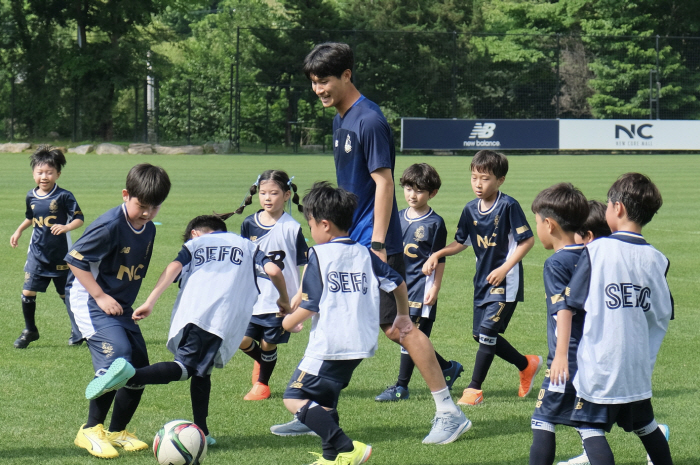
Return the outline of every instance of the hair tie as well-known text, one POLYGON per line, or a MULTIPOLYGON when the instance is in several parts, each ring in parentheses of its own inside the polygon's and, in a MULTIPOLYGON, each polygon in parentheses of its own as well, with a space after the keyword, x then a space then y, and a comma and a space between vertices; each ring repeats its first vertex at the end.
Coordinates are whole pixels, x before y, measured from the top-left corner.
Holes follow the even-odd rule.
MULTIPOLYGON (((288 202, 288 207, 290 216, 292 213, 292 195, 290 195, 288 202)), ((291 176, 287 183, 288 188, 289 186, 289 191, 292 192, 292 182, 294 178, 294 176, 291 176)))
POLYGON ((258 176, 254 184, 257 188, 259 186, 261 175, 258 175, 258 176))
POLYGON ((295 177, 296 176, 292 176, 287 183, 287 184, 291 189, 292 182, 295 177))

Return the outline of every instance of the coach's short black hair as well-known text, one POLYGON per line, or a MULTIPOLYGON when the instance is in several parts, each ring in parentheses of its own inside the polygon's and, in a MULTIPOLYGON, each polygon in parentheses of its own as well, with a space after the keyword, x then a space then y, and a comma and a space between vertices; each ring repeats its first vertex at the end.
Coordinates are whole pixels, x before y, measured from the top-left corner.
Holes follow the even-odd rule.
POLYGON ((435 168, 428 164, 424 163, 414 164, 406 168, 400 180, 400 186, 407 186, 417 190, 432 192, 440 189, 441 185, 441 179, 435 168))
POLYGON ((193 230, 199 230, 205 232, 227 231, 226 225, 223 219, 215 215, 201 215, 191 220, 187 226, 183 237, 183 241, 186 242, 192 238, 191 234, 193 230))
POLYGON ((482 173, 491 173, 497 178, 505 177, 508 171, 508 161, 506 156, 501 153, 489 150, 481 150, 475 154, 471 162, 470 171, 476 171, 482 173))
POLYGON ((589 209, 589 213, 587 218, 576 233, 583 238, 590 231, 592 234, 594 239, 610 236, 612 233, 606 219, 606 212, 607 206, 602 202, 595 200, 588 200, 589 209))
POLYGON ((328 220, 337 226, 341 231, 348 231, 352 225, 354 212, 357 206, 357 197, 356 195, 341 188, 335 188, 328 182, 327 181, 316 182, 306 194, 303 200, 304 208, 304 217, 308 222, 311 218, 317 222, 324 220, 328 220))
POLYGON ((352 49, 348 44, 342 43, 327 42, 315 46, 313 50, 307 55, 304 61, 303 69, 306 76, 310 79, 312 74, 319 78, 323 78, 333 76, 339 79, 345 70, 353 70, 354 64, 354 55, 352 49))
POLYGON ((571 183, 559 183, 541 191, 533 201, 531 208, 534 214, 539 214, 542 219, 549 218, 554 219, 565 232, 577 232, 581 226, 586 220, 589 214, 589 208, 587 200, 581 191, 573 186, 571 183))
POLYGON ((648 224, 661 207, 663 202, 660 192, 653 182, 646 175, 632 172, 621 175, 608 191, 608 201, 613 203, 618 202, 624 205, 627 212, 627 216, 629 220, 642 226, 648 224))
POLYGON ((127 176, 125 189, 130 197, 136 197, 142 205, 154 206, 159 206, 164 202, 168 195, 171 187, 171 183, 169 177, 163 168, 145 163, 132 167, 127 176))
POLYGON ((30 165, 33 170, 36 166, 47 165, 55 169, 59 174, 67 162, 65 157, 62 151, 49 145, 40 145, 37 149, 30 157, 30 165))

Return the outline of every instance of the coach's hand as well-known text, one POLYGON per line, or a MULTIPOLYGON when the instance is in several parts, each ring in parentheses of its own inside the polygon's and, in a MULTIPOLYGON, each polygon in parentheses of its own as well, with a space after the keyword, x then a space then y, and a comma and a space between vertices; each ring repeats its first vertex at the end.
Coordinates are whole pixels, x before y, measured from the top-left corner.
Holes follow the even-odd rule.
POLYGON ((110 296, 106 294, 102 294, 101 296, 94 298, 99 307, 106 313, 110 315, 119 315, 123 314, 123 308, 115 299, 110 296))

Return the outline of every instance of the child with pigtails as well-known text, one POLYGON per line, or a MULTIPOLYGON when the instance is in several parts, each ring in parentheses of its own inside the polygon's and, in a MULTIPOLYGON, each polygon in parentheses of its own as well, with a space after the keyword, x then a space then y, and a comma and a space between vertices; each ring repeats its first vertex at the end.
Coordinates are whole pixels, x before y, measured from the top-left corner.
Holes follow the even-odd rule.
MULTIPOLYGON (((224 220, 235 214, 241 214, 247 205, 252 204, 252 197, 257 193, 260 203, 261 209, 245 218, 241 226, 241 236, 250 239, 283 271, 289 297, 297 295, 300 281, 299 267, 307 264, 308 247, 299 223, 285 210, 285 206, 290 199, 302 211, 296 186, 285 172, 280 170, 268 170, 260 174, 254 184, 250 187, 249 194, 235 212, 219 215, 224 220)), ((252 377, 253 386, 243 400, 262 400, 270 397, 269 380, 277 362, 277 345, 288 342, 290 334, 282 328, 283 315, 279 314, 277 302, 278 293, 269 280, 261 279, 258 283, 260 294, 254 308, 252 317, 240 346, 243 351, 255 361, 252 377)))

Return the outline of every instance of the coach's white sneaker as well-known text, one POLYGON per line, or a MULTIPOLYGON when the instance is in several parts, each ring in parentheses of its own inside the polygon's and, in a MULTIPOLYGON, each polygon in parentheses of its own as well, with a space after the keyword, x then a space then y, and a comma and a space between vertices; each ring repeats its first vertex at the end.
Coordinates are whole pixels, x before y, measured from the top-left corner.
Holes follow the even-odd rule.
POLYGON ((423 444, 447 444, 453 442, 457 439, 464 433, 470 429, 472 425, 471 421, 466 417, 464 413, 460 410, 458 415, 448 412, 437 412, 433 420, 433 425, 429 435, 424 438, 423 444))
POLYGON ((578 456, 572 458, 566 461, 558 462, 557 465, 590 465, 590 464, 589 460, 585 451, 584 452, 584 453, 578 456))

